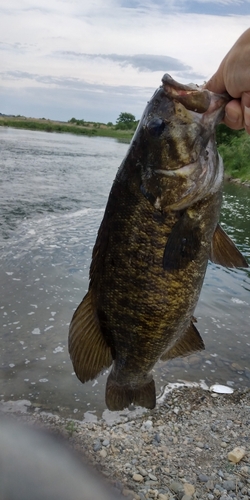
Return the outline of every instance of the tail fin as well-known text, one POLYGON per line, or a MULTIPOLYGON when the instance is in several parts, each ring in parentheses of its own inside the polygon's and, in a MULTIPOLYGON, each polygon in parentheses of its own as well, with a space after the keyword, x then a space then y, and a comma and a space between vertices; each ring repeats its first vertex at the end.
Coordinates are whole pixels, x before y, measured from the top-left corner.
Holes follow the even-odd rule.
POLYGON ((148 408, 149 409, 153 409, 156 404, 156 398, 155 383, 153 379, 148 382, 144 385, 134 389, 129 386, 122 386, 117 384, 111 372, 108 378, 106 388, 106 404, 109 410, 114 411, 122 410, 132 404, 148 408))

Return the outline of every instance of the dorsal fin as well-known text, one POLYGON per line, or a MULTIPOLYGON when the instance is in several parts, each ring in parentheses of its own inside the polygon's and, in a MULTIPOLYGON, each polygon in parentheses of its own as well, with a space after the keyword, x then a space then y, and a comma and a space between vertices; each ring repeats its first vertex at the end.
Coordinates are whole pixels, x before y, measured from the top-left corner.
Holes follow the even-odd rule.
POLYGON ((171 349, 163 354, 160 359, 163 361, 166 361, 173 358, 186 356, 191 354, 194 352, 199 351, 205 349, 204 343, 197 329, 191 320, 190 325, 184 335, 175 344, 171 349))
POLYGON ((107 368, 111 365, 112 361, 111 351, 106 342, 101 331, 97 315, 92 303, 92 292, 90 290, 78 307, 74 314, 70 325, 69 334, 69 351, 70 355, 76 375, 83 383, 94 378, 105 368, 107 368))
POLYGON ((247 261, 229 237, 224 231, 218 223, 213 236, 211 247, 210 259, 213 263, 221 265, 225 267, 232 268, 249 267, 247 261))

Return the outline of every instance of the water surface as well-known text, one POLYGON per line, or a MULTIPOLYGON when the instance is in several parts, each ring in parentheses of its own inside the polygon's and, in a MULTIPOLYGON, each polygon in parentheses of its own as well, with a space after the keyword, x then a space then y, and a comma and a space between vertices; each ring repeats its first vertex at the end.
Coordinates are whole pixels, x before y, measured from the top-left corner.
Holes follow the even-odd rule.
MULTIPOLYGON (((0 396, 4 401, 26 399, 45 410, 81 420, 88 410, 100 416, 105 408, 104 393, 107 374, 102 375, 96 380, 82 385, 74 375, 67 349, 68 326, 75 309, 87 290, 89 265, 97 231, 102 218, 109 191, 117 170, 129 146, 112 139, 93 137, 78 137, 73 135, 6 129, 0 127, 0 162, 0 248, 0 334, 1 342, 0 369, 1 383, 0 396)), ((166 363, 158 363, 155 370, 158 394, 166 383, 180 380, 197 381, 204 380, 208 385, 217 382, 235 387, 250 386, 250 335, 249 331, 250 315, 250 274, 248 270, 229 270, 209 263, 204 285, 195 314, 198 320, 198 328, 206 345, 206 351, 166 363)), ((228 184, 225 188, 224 202, 221 219, 223 227, 250 261, 250 189, 228 184)))

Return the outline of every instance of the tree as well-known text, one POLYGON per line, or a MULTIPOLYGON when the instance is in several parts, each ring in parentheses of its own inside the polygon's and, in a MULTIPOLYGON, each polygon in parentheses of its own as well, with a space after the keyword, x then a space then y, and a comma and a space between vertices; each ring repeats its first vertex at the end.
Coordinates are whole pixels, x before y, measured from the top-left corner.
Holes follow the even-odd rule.
POLYGON ((137 124, 135 116, 133 114, 125 112, 121 112, 119 116, 116 121, 116 126, 117 128, 128 129, 135 128, 133 127, 137 124))

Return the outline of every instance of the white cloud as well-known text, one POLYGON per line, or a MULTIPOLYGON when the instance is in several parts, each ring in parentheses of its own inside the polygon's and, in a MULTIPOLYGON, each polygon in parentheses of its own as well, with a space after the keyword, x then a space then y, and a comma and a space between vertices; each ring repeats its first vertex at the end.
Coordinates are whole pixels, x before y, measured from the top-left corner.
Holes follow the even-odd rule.
MULTIPOLYGON (((97 101, 92 97, 103 90, 103 94, 109 103, 106 107, 99 99, 100 121, 110 121, 110 103, 113 94, 120 96, 120 103, 116 99, 117 114, 128 105, 128 111, 135 113, 134 109, 139 110, 135 90, 145 88, 145 94, 159 85, 164 72, 168 71, 179 81, 201 83, 215 71, 222 58, 238 37, 250 24, 250 15, 227 15, 238 5, 238 10, 249 6, 249 2, 225 0, 209 2, 204 0, 190 1, 150 1, 146 2, 118 0, 94 0, 90 2, 59 0, 9 0, 5 7, 1 9, 0 51, 2 58, 0 81, 1 91, 1 102, 5 103, 2 112, 6 112, 13 96, 13 107, 18 105, 18 94, 22 100, 18 107, 23 109, 22 113, 26 114, 25 109, 31 109, 31 95, 34 108, 38 111, 43 104, 44 113, 47 117, 68 119, 73 115, 69 108, 75 109, 79 93, 87 92, 86 85, 88 85, 88 113, 98 114, 97 101), (53 89, 59 89, 55 107, 52 100, 45 99, 45 94, 42 89, 50 94, 53 89), (36 90, 41 89, 37 97, 40 102, 34 107, 36 90), (221 15, 212 15, 219 7, 221 15), (126 89, 134 89, 132 93, 126 89)), ((12 108, 8 112, 18 114, 19 111, 12 108)), ((140 97, 140 113, 144 109, 140 97)), ((81 95, 81 105, 86 102, 81 95)))

